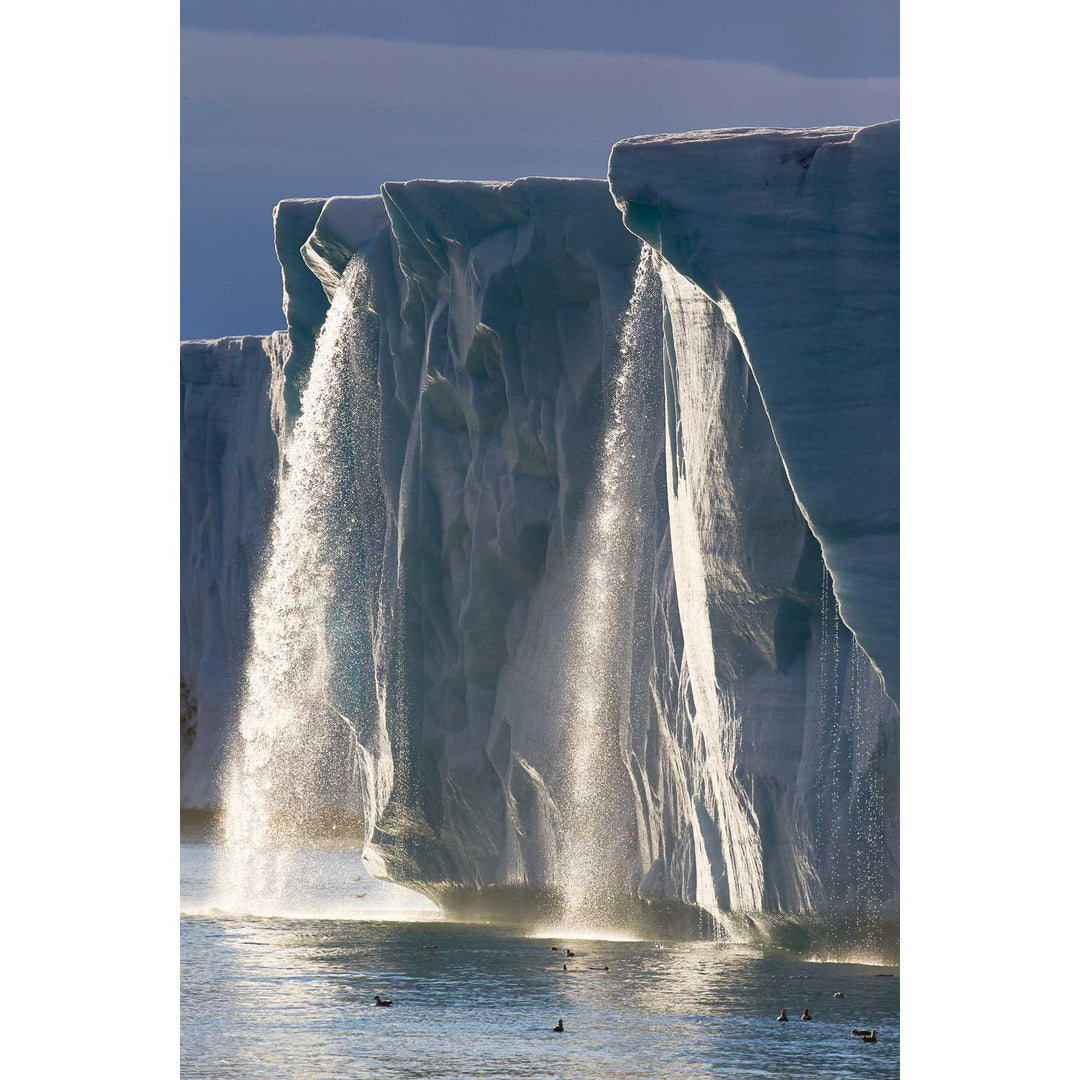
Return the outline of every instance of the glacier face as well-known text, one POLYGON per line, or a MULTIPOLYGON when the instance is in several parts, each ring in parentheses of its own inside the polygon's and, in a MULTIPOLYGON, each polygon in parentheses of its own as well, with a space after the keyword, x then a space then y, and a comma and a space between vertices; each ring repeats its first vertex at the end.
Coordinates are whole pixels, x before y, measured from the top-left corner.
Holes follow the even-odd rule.
POLYGON ((281 398, 288 341, 279 333, 265 337, 249 336, 183 343, 180 350, 181 584, 180 624, 181 764, 181 806, 194 810, 219 807, 218 770, 243 674, 246 653, 251 596, 260 569, 273 507, 278 463, 278 437, 283 421, 281 398))
POLYGON ((614 146, 609 165, 609 182, 629 228, 655 247, 671 265, 715 301, 728 303, 744 340, 795 495, 823 547, 845 621, 884 676, 890 697, 899 698, 899 122, 858 129, 710 131, 630 138, 614 146))
MULTIPOLYGON (((368 246, 382 327, 379 362, 383 437, 380 462, 388 509, 384 581, 397 583, 384 608, 401 626, 399 670, 408 672, 399 725, 406 733, 399 798, 376 835, 392 866, 411 880, 557 889, 568 842, 583 832, 566 814, 573 805, 565 761, 583 753, 574 654, 583 648, 582 582, 592 553, 582 549, 599 484, 606 413, 638 251, 600 183, 533 180, 504 185, 415 182, 384 187, 390 227, 368 246)), ((604 692, 619 766, 601 779, 606 795, 595 808, 618 851, 622 877, 607 886, 636 895, 687 901, 720 916, 726 909, 816 910, 853 903, 854 830, 874 837, 874 905, 887 909, 895 892, 895 844, 887 824, 896 786, 882 781, 895 750, 895 708, 873 689, 870 671, 840 620, 818 618, 832 597, 817 543, 798 506, 738 334, 717 305, 664 260, 662 332, 637 364, 639 483, 623 528, 634 535, 623 606, 611 628, 604 692), (875 733, 857 753, 853 729, 861 724, 875 733), (872 786, 877 810, 861 809, 872 786)), ((316 231, 304 255, 322 246, 316 231)))
POLYGON ((406 789, 411 816, 421 815, 427 830, 422 840, 409 830, 400 837, 403 871, 426 878, 538 888, 554 884, 560 850, 557 778, 567 753, 561 720, 568 696, 560 681, 571 633, 572 549, 585 506, 601 427, 603 372, 616 350, 616 325, 629 294, 640 245, 621 227, 602 182, 530 180, 508 185, 417 182, 383 188, 391 223, 394 273, 379 311, 394 303, 380 359, 389 504, 393 510, 387 549, 401 588, 396 607, 406 631, 401 669, 414 674, 408 710, 412 767, 406 789))
MULTIPOLYGON (((596 920, 600 911, 686 907, 739 934, 730 912, 896 914, 898 898, 898 714, 874 667, 889 673, 888 566, 891 392, 884 347, 862 355, 870 370, 848 385, 857 363, 822 344, 853 309, 888 308, 888 257, 866 254, 868 280, 851 272, 875 228, 887 238, 889 211, 873 201, 886 166, 859 165, 859 229, 844 218, 851 185, 820 183, 812 200, 785 173, 793 160, 806 179, 823 150, 859 141, 848 131, 683 136, 701 157, 666 165, 682 144, 668 137, 620 144, 613 153, 611 187, 601 181, 530 179, 507 184, 423 181, 384 185, 382 196, 286 201, 275 210, 275 242, 282 263, 288 334, 274 337, 271 439, 241 429, 275 470, 274 434, 292 431, 330 303, 361 260, 379 335, 364 374, 377 388, 362 445, 381 492, 378 584, 371 610, 373 685, 372 791, 385 788, 389 741, 394 793, 378 797, 374 847, 397 877, 424 887, 451 909, 490 912, 500 903, 525 903, 532 917, 596 920), (873 448, 878 503, 857 503, 844 450, 861 437, 873 448), (824 230, 822 281, 831 282, 831 308, 820 308, 822 280, 801 295, 790 258, 807 274, 815 226, 824 230), (728 188, 763 235, 756 250, 723 215, 728 188), (751 191, 782 173, 775 197, 751 191), (791 349, 798 333, 818 351, 791 349), (652 257, 621 219, 657 249, 652 257)), ((238 512, 219 492, 192 488, 183 512, 191 519, 233 520, 238 512)), ((221 592, 220 570, 185 577, 185 594, 221 592)), ((239 516, 265 522, 268 502, 259 495, 239 516)), ((253 417, 270 389, 250 385, 253 417)))
POLYGON ((761 860, 751 899, 718 895, 718 906, 744 910, 889 912, 895 907, 898 878, 898 712, 865 655, 841 620, 820 547, 797 504, 736 325, 726 311, 665 261, 663 269, 667 489, 674 570, 693 698, 690 713, 711 745, 695 755, 709 772, 715 802, 700 827, 715 830, 714 846, 741 834, 740 813, 749 818, 752 838, 741 845, 761 860))

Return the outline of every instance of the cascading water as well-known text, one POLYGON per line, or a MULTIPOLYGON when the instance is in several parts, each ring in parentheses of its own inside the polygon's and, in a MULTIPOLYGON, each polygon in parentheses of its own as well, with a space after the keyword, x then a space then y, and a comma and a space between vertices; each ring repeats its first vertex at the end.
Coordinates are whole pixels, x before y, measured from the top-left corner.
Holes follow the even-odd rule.
POLYGON ((375 654, 379 561, 383 532, 381 495, 371 462, 377 458, 378 413, 373 361, 377 323, 371 309, 371 282, 364 259, 356 255, 346 269, 321 332, 298 416, 286 448, 267 562, 254 598, 243 703, 230 743, 224 782, 224 813, 218 869, 217 902, 222 909, 269 915, 289 908, 301 892, 310 893, 312 864, 302 851, 314 843, 338 842, 362 850, 394 783, 385 709, 375 654))
POLYGON ((889 861, 896 857, 889 836, 890 816, 885 763, 890 752, 885 740, 895 721, 895 706, 887 697, 881 677, 853 638, 851 652, 851 687, 850 724, 855 735, 852 768, 857 780, 854 784, 852 835, 854 842, 854 862, 852 878, 855 883, 854 904, 860 916, 877 913, 886 906, 889 861))
POLYGON ((625 677, 633 644, 633 609, 640 526, 642 484, 652 480, 643 466, 646 404, 643 375, 648 364, 655 370, 660 364, 660 285, 651 248, 644 244, 635 273, 631 298, 620 328, 616 368, 599 464, 597 498, 576 540, 584 559, 572 620, 574 628, 569 650, 569 704, 565 740, 568 767, 565 782, 568 798, 563 810, 564 830, 559 862, 564 923, 570 928, 597 927, 610 920, 610 900, 628 891, 627 875, 630 863, 621 843, 626 817, 618 802, 626 777, 622 748, 627 706, 625 677))
POLYGON ((727 632, 737 605, 717 606, 719 597, 751 596, 738 553, 746 547, 737 490, 739 449, 732 441, 724 415, 737 428, 732 411, 746 412, 746 393, 735 392, 748 374, 744 347, 730 303, 716 303, 662 260, 661 271, 665 294, 679 299, 667 308, 670 335, 678 342, 678 365, 665 362, 665 406, 667 417, 667 484, 672 553, 683 640, 683 676, 687 711, 692 725, 695 761, 701 773, 692 821, 695 855, 697 903, 723 923, 726 912, 759 911, 764 905, 764 870, 760 832, 751 799, 736 771, 743 722, 729 688, 719 685, 714 632, 727 632))
POLYGON ((842 621, 829 570, 823 564, 818 674, 817 827, 823 910, 853 914, 860 925, 884 906, 889 860, 896 860, 889 834, 890 800, 885 765, 892 751, 886 742, 897 721, 895 707, 885 694, 880 674, 842 621))
POLYGON ((842 843, 844 814, 840 799, 840 776, 842 764, 844 718, 841 709, 842 678, 840 660, 841 621, 831 577, 823 560, 822 567, 821 631, 819 651, 819 740, 820 750, 817 788, 821 805, 819 810, 821 829, 827 853, 822 865, 822 878, 829 904, 834 907, 843 898, 838 895, 838 883, 843 881, 842 869, 838 860, 842 843))

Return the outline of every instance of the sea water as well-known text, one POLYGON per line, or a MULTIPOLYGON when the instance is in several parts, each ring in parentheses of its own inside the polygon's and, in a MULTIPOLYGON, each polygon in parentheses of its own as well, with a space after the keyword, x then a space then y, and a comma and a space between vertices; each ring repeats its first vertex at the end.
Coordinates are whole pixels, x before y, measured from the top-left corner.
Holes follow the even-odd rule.
POLYGON ((424 897, 371 877, 355 851, 307 849, 314 892, 280 917, 223 916, 213 905, 215 847, 190 836, 181 846, 181 1076, 211 1080, 272 1078, 679 1077, 887 1078, 899 1076, 899 980, 897 968, 806 962, 778 952, 712 942, 640 941, 529 937, 506 926, 448 923, 424 897), (869 1045, 850 1035, 852 1028, 876 1028, 879 1042, 869 1045), (392 1008, 373 1007, 375 993, 395 1000, 392 1008), (787 1024, 774 1020, 782 1006, 793 1019, 787 1024), (812 1022, 797 1020, 804 1006, 811 1010, 812 1022), (562 1017, 565 1033, 550 1030, 562 1017))

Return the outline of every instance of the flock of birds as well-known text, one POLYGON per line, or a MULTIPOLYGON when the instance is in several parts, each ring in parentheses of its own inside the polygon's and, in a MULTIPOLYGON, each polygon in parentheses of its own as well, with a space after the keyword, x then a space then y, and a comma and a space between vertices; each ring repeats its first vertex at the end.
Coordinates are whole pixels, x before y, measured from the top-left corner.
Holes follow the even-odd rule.
MULTIPOLYGON (((850 1035, 862 1037, 862 1041, 868 1043, 877 1043, 877 1038, 876 1029, 853 1029, 850 1035)), ((789 1021, 786 1008, 781 1008, 781 1012, 776 1018, 778 1022, 784 1022, 789 1021)), ((809 1012, 808 1008, 804 1008, 799 1020, 806 1021, 811 1021, 813 1018, 809 1012)), ((843 998, 844 994, 841 992, 835 992, 833 998, 843 998)))
MULTIPOLYGON (((877 1043, 877 1029, 852 1029, 851 1036, 861 1037, 864 1043, 877 1043)), ((383 998, 378 994, 374 994, 374 1003, 375 1007, 388 1007, 394 1005, 394 1000, 383 998)), ((786 1022, 790 1020, 787 1014, 787 1008, 783 1007, 776 1018, 777 1022, 786 1022)), ((565 1031, 563 1018, 559 1018, 557 1024, 552 1028, 553 1032, 561 1033, 565 1031)), ((809 1021, 813 1020, 808 1008, 804 1008, 800 1017, 800 1021, 809 1021)), ((565 956, 572 959, 577 955, 568 947, 565 951, 565 956)), ((592 967, 587 970, 602 971, 609 971, 609 965, 601 967, 592 967)), ((422 949, 438 949, 438 944, 422 945, 422 949)), ((844 998, 844 994, 840 992, 835 992, 832 997, 839 999, 844 998)), ((558 946, 552 946, 549 951, 556 952, 562 951, 558 946)), ((568 967, 564 961, 562 971, 568 971, 568 967)))

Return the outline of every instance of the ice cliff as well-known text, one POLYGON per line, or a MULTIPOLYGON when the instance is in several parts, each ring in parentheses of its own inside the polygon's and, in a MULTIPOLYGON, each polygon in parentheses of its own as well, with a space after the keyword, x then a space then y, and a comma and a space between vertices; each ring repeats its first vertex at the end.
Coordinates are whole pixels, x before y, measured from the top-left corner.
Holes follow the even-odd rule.
POLYGON ((883 674, 892 699, 899 698, 899 122, 858 129, 708 131, 627 139, 613 147, 609 169, 610 186, 628 227, 661 252, 668 263, 727 310, 746 347, 795 494, 825 552, 844 619, 883 674))
POLYGON ((180 351, 180 489, 181 608, 180 612, 181 806, 200 810, 220 805, 217 775, 245 661, 252 587, 260 567, 273 507, 278 461, 277 433, 283 419, 279 405, 283 383, 283 365, 288 347, 284 335, 251 336, 182 343, 180 351))
MULTIPOLYGON (((511 904, 537 918, 661 915, 740 929, 729 913, 783 913, 896 914, 898 892, 897 821, 898 714, 875 669, 895 684, 896 491, 895 198, 890 182, 895 132, 712 133, 629 141, 613 150, 610 181, 527 179, 508 184, 425 181, 385 184, 380 197, 287 201, 274 213, 290 344, 276 337, 244 387, 251 401, 225 441, 184 438, 204 456, 183 474, 185 518, 212 524, 214 550, 243 550, 249 568, 272 493, 277 444, 298 417, 318 338, 343 290, 364 286, 349 302, 376 320, 376 335, 349 360, 377 390, 349 453, 377 479, 382 509, 361 514, 368 532, 363 572, 369 583, 372 735, 356 766, 373 770, 361 828, 396 877, 418 884, 456 910, 511 904), (208 488, 201 476, 239 477, 242 464, 258 493, 238 512, 227 484, 208 488)), ((186 650, 212 672, 199 683, 199 701, 231 685, 206 655, 211 640, 235 657, 249 570, 230 578, 216 555, 184 574, 183 618, 207 629, 186 650)), ((188 759, 187 796, 210 801, 209 757, 188 759)), ((228 347, 198 343, 183 348, 208 357, 228 347)))

